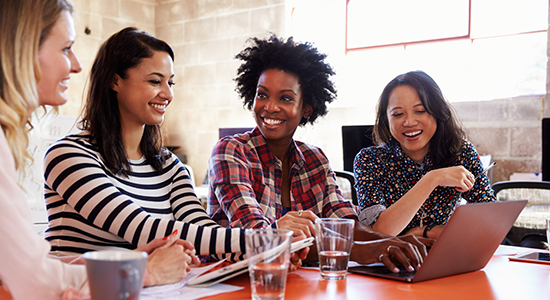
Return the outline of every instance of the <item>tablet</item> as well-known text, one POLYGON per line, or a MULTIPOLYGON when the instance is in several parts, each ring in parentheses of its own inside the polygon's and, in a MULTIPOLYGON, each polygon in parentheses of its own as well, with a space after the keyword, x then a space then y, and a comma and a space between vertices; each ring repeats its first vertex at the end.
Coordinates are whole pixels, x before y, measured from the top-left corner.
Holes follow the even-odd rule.
POLYGON ((550 264, 550 253, 546 252, 541 252, 536 251, 532 252, 526 253, 515 255, 517 256, 509 257, 509 260, 514 261, 532 262, 539 263, 550 264))
MULTIPOLYGON (((232 264, 224 267, 205 274, 193 279, 188 281, 187 284, 188 286, 197 287, 207 287, 234 277, 244 273, 248 270, 249 259, 245 259, 245 260, 238 262, 232 264)), ((313 236, 309 238, 305 239, 295 242, 291 244, 291 253, 295 252, 309 246, 313 245, 314 240, 313 236)), ((278 251, 277 247, 269 251, 278 251)))

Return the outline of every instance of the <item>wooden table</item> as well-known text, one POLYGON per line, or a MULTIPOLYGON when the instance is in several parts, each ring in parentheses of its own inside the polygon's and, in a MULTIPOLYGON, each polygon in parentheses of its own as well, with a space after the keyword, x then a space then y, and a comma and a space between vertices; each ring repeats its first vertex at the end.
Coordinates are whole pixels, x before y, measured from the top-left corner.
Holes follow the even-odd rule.
MULTIPOLYGON (((348 274, 347 279, 342 281, 332 281, 320 280, 319 270, 302 268, 288 275, 285 299, 414 299, 424 300, 437 299, 466 299, 470 300, 481 299, 514 299, 550 299, 550 264, 540 264, 509 261, 508 256, 530 250, 525 248, 506 246, 500 246, 496 253, 485 268, 479 271, 416 283, 408 283, 354 274, 348 274)), ((250 299, 250 282, 248 274, 244 274, 223 283, 245 287, 241 290, 205 298, 212 300, 250 299)), ((11 299, 10 294, 0 287, 0 300, 11 299)))

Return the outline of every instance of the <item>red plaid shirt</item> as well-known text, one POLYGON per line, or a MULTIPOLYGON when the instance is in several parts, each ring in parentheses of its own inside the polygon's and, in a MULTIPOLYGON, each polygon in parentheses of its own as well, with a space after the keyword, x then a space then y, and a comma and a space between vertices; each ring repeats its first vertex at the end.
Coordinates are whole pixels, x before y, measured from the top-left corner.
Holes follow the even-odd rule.
MULTIPOLYGON (((257 127, 253 131, 221 139, 214 148, 209 163, 209 191, 207 212, 213 220, 226 227, 262 228, 269 226, 283 216, 283 208, 281 202, 282 162, 273 155, 257 127)), ((319 148, 294 140, 291 144, 290 161, 291 199, 291 211, 304 210, 310 210, 320 217, 330 217, 339 218, 346 217, 357 218, 358 210, 351 202, 344 199, 336 183, 335 176, 324 153, 319 148)))

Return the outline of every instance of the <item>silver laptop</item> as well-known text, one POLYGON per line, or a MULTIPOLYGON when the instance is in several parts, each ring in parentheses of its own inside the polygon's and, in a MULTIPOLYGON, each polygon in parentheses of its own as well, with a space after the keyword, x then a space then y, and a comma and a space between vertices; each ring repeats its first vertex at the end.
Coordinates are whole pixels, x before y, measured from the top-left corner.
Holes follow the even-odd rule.
POLYGON ((527 202, 526 200, 517 201, 482 203, 475 203, 458 206, 429 252, 420 268, 415 272, 409 272, 403 269, 398 273, 393 273, 381 263, 350 267, 349 272, 411 282, 418 282, 478 270, 484 268, 510 229, 527 202))

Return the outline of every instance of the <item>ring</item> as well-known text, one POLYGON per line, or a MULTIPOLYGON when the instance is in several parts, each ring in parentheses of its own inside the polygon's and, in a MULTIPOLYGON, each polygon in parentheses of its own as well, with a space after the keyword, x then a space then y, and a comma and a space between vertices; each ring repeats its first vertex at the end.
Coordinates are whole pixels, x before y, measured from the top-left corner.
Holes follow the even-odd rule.
POLYGON ((474 178, 473 174, 469 174, 468 177, 470 179, 474 179, 474 178))
POLYGON ((383 253, 379 255, 379 261, 382 262, 382 259, 384 255, 383 253))
POLYGON ((386 250, 388 254, 390 254, 390 250, 393 246, 394 248, 394 245, 390 245, 386 248, 388 249, 386 250))
POLYGON ((303 211, 301 210, 299 210, 298 213, 298 217, 300 217, 301 219, 303 211))

